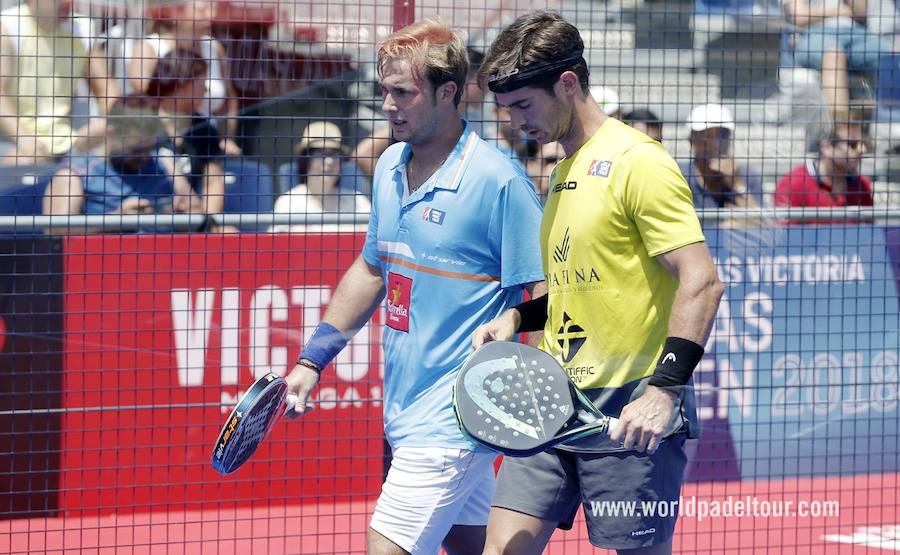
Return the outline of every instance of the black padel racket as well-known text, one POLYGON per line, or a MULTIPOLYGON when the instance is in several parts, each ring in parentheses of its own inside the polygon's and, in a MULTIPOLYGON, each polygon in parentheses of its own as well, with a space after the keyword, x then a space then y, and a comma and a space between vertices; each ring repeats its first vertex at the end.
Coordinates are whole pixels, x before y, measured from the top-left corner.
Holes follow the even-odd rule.
POLYGON ((269 373, 257 380, 247 391, 225 422, 214 447, 212 461, 213 468, 222 474, 227 475, 235 471, 250 458, 268 434, 272 427, 287 411, 292 409, 297 400, 296 396, 287 394, 287 383, 282 377, 274 373, 269 373))
POLYGON ((458 375, 454 390, 454 406, 461 429, 476 442, 506 455, 522 457, 535 454, 555 446, 593 434, 606 433, 617 424, 617 419, 601 413, 571 381, 565 371, 552 356, 536 348, 515 342, 497 341, 485 344, 471 354, 458 375))

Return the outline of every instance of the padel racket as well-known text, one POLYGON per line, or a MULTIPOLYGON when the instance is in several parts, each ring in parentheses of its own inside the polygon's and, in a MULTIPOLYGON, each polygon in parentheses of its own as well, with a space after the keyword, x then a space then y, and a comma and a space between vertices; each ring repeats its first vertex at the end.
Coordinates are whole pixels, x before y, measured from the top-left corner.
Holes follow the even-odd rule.
POLYGON ((234 472, 250 458, 268 434, 272 427, 287 411, 292 409, 297 400, 296 396, 287 394, 287 382, 280 376, 274 373, 269 373, 254 382, 227 419, 215 444, 211 463, 214 469, 224 475, 234 472))
POLYGON ((459 373, 454 390, 454 406, 461 429, 475 442, 506 455, 521 457, 529 456, 589 435, 607 433, 617 424, 618 419, 602 414, 571 381, 565 371, 552 356, 536 348, 515 342, 497 341, 485 344, 471 354, 459 373))

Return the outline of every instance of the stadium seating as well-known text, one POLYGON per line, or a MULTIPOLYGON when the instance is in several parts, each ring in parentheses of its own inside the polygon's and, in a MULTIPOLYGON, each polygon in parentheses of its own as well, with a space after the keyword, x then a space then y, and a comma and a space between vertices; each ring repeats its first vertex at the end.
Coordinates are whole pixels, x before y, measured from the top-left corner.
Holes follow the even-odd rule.
MULTIPOLYGON (((227 158, 223 164, 226 185, 224 210, 225 214, 249 214, 272 213, 274 205, 274 181, 271 169, 266 165, 244 158, 227 158)), ((238 227, 243 231, 261 231, 265 229, 266 225, 245 224, 238 227)))
POLYGON ((50 176, 56 169, 56 165, 46 164, 40 165, 12 166, 0 166, 0 215, 40 215, 42 210, 42 197, 50 176))

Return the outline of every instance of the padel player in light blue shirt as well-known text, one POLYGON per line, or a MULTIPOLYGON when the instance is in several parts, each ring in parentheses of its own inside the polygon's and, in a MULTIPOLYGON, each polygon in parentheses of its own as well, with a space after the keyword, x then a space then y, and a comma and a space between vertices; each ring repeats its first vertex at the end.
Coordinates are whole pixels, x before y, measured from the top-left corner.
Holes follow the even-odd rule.
POLYGON ((495 454, 476 447, 460 433, 452 408, 452 383, 470 351, 470 336, 479 324, 489 321, 522 300, 522 292, 543 280, 538 244, 541 207, 528 178, 505 155, 479 138, 456 113, 469 64, 461 36, 441 23, 425 20, 391 34, 378 51, 378 70, 384 94, 383 108, 398 143, 387 149, 376 164, 370 222, 364 250, 342 278, 322 320, 302 350, 297 365, 287 378, 291 391, 300 397, 295 412, 302 414, 320 373, 385 299, 387 311, 383 339, 385 358, 384 433, 392 447, 392 463, 368 529, 367 551, 370 555, 435 554, 442 545, 450 555, 481 553, 493 486, 495 454))

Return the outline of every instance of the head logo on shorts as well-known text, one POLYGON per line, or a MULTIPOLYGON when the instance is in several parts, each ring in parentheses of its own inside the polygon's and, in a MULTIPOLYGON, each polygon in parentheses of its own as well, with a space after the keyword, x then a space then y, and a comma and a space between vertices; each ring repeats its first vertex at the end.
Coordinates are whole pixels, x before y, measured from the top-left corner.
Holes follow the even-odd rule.
POLYGON ((591 162, 591 163, 587 173, 592 176, 608 177, 611 169, 612 161, 600 160, 595 160, 591 162))
POLYGON ((412 279, 402 275, 390 272, 388 276, 387 313, 386 324, 391 328, 400 331, 409 332, 409 314, 411 294, 412 279))
POLYGON ((558 337, 558 343, 562 350, 562 354, 563 362, 567 363, 571 361, 586 341, 587 335, 584 329, 578 325, 564 311, 563 318, 563 324, 559 329, 557 333, 558 337))

